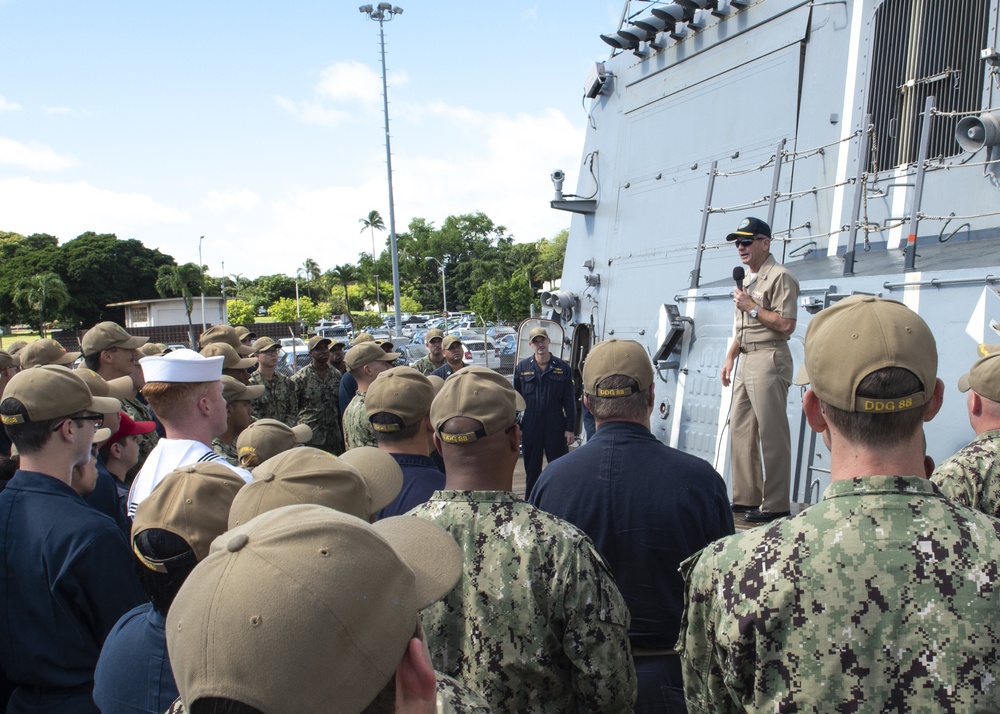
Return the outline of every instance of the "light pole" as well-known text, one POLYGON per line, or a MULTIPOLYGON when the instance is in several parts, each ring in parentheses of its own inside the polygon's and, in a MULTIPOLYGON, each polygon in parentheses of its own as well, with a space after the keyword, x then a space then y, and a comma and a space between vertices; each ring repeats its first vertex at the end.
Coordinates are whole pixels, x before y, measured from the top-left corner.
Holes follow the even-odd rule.
POLYGON ((436 263, 441 274, 442 284, 442 312, 443 316, 447 317, 446 291, 445 264, 436 258, 428 255, 425 259, 427 261, 432 261, 436 263))
POLYGON ((379 274, 374 274, 375 283, 376 291, 376 302, 377 314, 381 317, 380 299, 379 282, 379 274))
POLYGON ((400 305, 401 299, 400 290, 397 239, 395 229, 391 158, 385 53, 384 30, 384 23, 390 21, 397 15, 401 15, 404 9, 386 2, 380 2, 375 8, 371 4, 362 6, 358 9, 370 19, 379 23, 383 94, 385 137, 389 206, 389 221, 395 316, 394 332, 396 336, 401 336, 401 314, 400 305))
POLYGON ((204 284, 204 266, 202 258, 202 243, 204 239, 204 236, 200 236, 199 241, 199 267, 201 278, 201 291, 200 289, 201 297, 201 307, 203 326, 203 334, 206 330, 206 316, 205 307, 204 284))

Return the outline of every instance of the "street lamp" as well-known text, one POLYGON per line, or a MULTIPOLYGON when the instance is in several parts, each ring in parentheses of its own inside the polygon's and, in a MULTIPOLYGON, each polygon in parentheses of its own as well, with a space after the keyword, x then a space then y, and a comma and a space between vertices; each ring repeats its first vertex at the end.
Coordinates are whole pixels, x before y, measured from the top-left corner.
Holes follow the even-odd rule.
POLYGON ((447 316, 446 292, 445 271, 445 264, 440 261, 437 258, 430 256, 425 257, 425 261, 432 261, 436 263, 441 274, 442 286, 442 295, 443 315, 447 316))
POLYGON ((199 252, 199 267, 201 279, 201 308, 203 323, 203 334, 206 330, 206 315, 205 306, 204 283, 204 266, 202 258, 202 243, 205 237, 200 235, 198 248, 199 252))
POLYGON ((401 336, 401 314, 400 305, 401 301, 397 244, 397 238, 395 229, 390 140, 385 56, 384 23, 390 21, 397 15, 402 14, 403 9, 386 2, 382 2, 374 7, 370 4, 359 7, 359 11, 364 14, 370 19, 379 23, 383 94, 385 137, 389 206, 389 223, 395 311, 394 332, 396 336, 401 336))

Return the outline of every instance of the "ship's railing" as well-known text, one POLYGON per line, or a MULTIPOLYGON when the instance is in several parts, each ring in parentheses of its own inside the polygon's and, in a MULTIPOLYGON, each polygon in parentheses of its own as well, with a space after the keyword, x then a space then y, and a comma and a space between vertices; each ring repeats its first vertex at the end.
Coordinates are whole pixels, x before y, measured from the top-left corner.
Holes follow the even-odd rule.
POLYGON ((1000 187, 996 177, 1000 158, 972 162, 973 155, 960 162, 947 162, 928 156, 932 124, 936 116, 953 118, 1000 111, 993 109, 958 112, 937 110, 935 96, 926 98, 921 129, 920 155, 916 165, 915 183, 891 184, 889 188, 907 186, 914 188, 905 216, 885 218, 881 223, 870 220, 868 205, 869 196, 883 197, 887 194, 878 185, 878 144, 871 115, 866 116, 862 128, 838 140, 819 146, 797 151, 785 150, 785 140, 780 141, 767 161, 751 168, 727 172, 718 171, 717 160, 711 166, 695 263, 689 287, 699 288, 702 253, 707 250, 718 250, 728 245, 725 241, 707 242, 708 217, 712 215, 740 212, 766 205, 768 209, 767 222, 772 225, 777 204, 854 185, 851 221, 825 232, 813 233, 809 222, 774 233, 773 240, 787 246, 796 245, 786 254, 791 257, 818 248, 823 240, 839 234, 847 234, 844 262, 844 276, 853 275, 858 236, 861 232, 865 253, 871 249, 871 235, 908 226, 904 255, 906 272, 916 270, 917 226, 922 221, 944 222, 938 238, 939 242, 945 242, 961 230, 972 227, 970 221, 1000 215, 1000 209, 967 215, 935 215, 921 211, 925 176, 929 172, 974 168, 980 168, 1000 187), (858 140, 858 174, 832 184, 794 191, 782 192, 778 190, 782 165, 826 154, 827 149, 858 140), (769 170, 773 173, 771 192, 755 199, 732 205, 718 206, 712 203, 716 180, 740 177, 769 170), (963 221, 962 225, 945 235, 948 225, 953 221, 963 221), (810 231, 805 235, 793 235, 804 229, 810 231))

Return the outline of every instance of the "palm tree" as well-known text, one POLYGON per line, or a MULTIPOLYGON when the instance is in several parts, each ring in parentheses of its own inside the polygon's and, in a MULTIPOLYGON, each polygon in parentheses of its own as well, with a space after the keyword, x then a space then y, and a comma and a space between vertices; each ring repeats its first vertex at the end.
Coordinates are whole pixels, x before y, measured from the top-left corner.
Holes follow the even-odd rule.
POLYGON ((160 297, 177 296, 183 296, 189 329, 189 342, 191 349, 195 348, 195 338, 192 320, 193 304, 193 296, 201 290, 202 271, 196 263, 186 263, 181 265, 165 265, 160 267, 155 284, 155 288, 160 297))
POLYGON ((302 273, 306 279, 306 283, 307 289, 310 299, 312 299, 311 292, 311 287, 313 283, 319 280, 321 273, 318 263, 310 258, 306 258, 301 269, 302 273))
MULTIPOLYGON (((342 285, 344 290, 345 306, 346 314, 351 318, 348 294, 348 287, 349 283, 354 282, 358 279, 358 272, 356 266, 349 264, 336 266, 328 271, 328 275, 342 285)), ((351 320, 353 329, 353 318, 351 320)))
POLYGON ((385 231, 384 221, 377 210, 371 210, 366 218, 362 218, 358 220, 362 225, 361 233, 366 229, 370 230, 372 238, 372 254, 373 264, 378 260, 375 251, 374 230, 385 231))
POLYGON ((13 296, 13 304, 20 309, 37 311, 37 318, 40 337, 44 338, 46 334, 45 329, 46 317, 53 317, 59 314, 70 302, 70 297, 65 284, 55 272, 45 272, 17 282, 13 296))

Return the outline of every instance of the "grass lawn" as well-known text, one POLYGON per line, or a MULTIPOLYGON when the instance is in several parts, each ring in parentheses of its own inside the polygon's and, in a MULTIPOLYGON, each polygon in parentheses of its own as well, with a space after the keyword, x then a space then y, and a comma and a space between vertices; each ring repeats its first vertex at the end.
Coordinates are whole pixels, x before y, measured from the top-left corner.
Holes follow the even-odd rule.
POLYGON ((39 339, 39 333, 16 333, 16 334, 0 336, 0 349, 6 350, 8 346, 19 340, 23 340, 29 342, 39 339))

